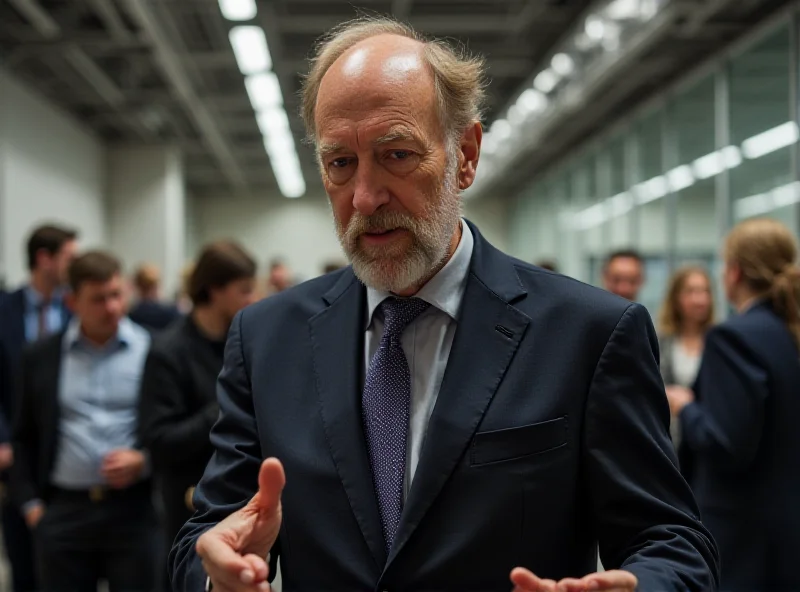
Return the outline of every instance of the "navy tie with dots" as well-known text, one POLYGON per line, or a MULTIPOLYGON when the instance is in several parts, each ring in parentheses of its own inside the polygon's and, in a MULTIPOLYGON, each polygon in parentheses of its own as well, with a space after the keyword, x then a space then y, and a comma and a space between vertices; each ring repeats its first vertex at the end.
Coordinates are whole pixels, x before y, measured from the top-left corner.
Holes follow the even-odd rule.
POLYGON ((384 316, 384 329, 378 349, 371 360, 366 377, 362 400, 362 412, 367 445, 381 518, 387 554, 390 550, 400 520, 403 504, 403 489, 406 466, 406 447, 410 413, 411 379, 409 366, 401 344, 401 336, 406 327, 429 307, 428 303, 417 298, 388 298, 381 303, 384 316))

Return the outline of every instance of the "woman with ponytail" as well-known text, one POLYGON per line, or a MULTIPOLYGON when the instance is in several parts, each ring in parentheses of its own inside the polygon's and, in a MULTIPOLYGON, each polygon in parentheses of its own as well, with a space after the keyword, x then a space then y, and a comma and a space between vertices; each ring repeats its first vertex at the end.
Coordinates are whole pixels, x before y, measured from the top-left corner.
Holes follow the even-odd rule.
POLYGON ((669 393, 670 410, 680 419, 684 444, 690 447, 696 456, 691 480, 701 511, 701 517, 719 544, 722 569, 722 592, 788 591, 798 589, 797 566, 800 555, 800 343, 800 271, 797 245, 790 231, 776 220, 754 219, 739 224, 728 235, 724 248, 726 296, 738 313, 709 332, 694 390, 669 393))

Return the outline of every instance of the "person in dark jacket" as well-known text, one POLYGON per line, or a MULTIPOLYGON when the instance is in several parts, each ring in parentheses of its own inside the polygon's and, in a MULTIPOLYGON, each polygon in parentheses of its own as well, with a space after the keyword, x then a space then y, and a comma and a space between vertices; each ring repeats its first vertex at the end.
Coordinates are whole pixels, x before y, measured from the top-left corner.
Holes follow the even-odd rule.
POLYGON ((219 413, 215 393, 217 376, 222 368, 225 340, 231 321, 237 312, 252 302, 255 289, 256 264, 251 256, 234 242, 219 242, 207 246, 200 256, 188 282, 188 290, 193 303, 193 312, 156 336, 145 366, 141 389, 140 410, 140 438, 151 451, 154 470, 162 500, 168 549, 178 531, 192 515, 191 497, 194 485, 198 482, 212 453, 208 435, 219 413))
POLYGON ((128 316, 131 320, 152 332, 164 330, 182 315, 175 305, 160 301, 160 273, 158 268, 151 264, 144 264, 139 267, 133 277, 133 284, 138 294, 138 301, 130 311, 128 316))
POLYGON ((708 332, 694 394, 689 391, 667 391, 672 412, 680 418, 684 443, 695 453, 695 464, 691 480, 704 522, 720 546, 722 592, 757 592, 797 590, 796 564, 800 554, 800 505, 796 496, 800 488, 800 433, 797 429, 800 405, 800 269, 797 264, 797 247, 790 231, 776 220, 756 219, 744 222, 732 230, 726 241, 724 281, 727 297, 739 314, 708 332))

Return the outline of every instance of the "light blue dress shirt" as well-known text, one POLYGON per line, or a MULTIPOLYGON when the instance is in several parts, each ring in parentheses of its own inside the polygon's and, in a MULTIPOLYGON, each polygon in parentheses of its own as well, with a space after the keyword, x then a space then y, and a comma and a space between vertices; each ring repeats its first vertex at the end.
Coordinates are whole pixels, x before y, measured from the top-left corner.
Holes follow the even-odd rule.
MULTIPOLYGON (((474 244, 474 238, 467 224, 462 220, 462 234, 458 247, 448 262, 415 296, 431 304, 403 333, 401 343, 408 362, 411 375, 411 395, 404 496, 408 495, 419 458, 430 417, 437 400, 455 334, 468 277, 474 244)), ((367 288, 368 322, 365 337, 365 369, 369 368, 369 363, 378 348, 384 327, 382 310, 378 308, 381 302, 392 295, 387 292, 367 288)))
POLYGON ((137 436, 139 388, 144 365, 150 342, 150 334, 126 318, 120 322, 117 336, 102 347, 95 346, 82 336, 78 320, 73 318, 64 336, 59 388, 60 419, 58 429, 57 452, 50 483, 64 489, 85 489, 106 484, 100 472, 103 459, 112 450, 123 448, 132 449, 136 447, 137 436))
MULTIPOLYGON (((43 301, 43 296, 31 286, 24 287, 25 304, 24 321, 26 342, 35 342, 39 336, 39 309, 43 301)), ((61 331, 67 318, 67 314, 64 305, 62 292, 58 291, 53 294, 51 299, 44 307, 45 334, 51 334, 61 331)))

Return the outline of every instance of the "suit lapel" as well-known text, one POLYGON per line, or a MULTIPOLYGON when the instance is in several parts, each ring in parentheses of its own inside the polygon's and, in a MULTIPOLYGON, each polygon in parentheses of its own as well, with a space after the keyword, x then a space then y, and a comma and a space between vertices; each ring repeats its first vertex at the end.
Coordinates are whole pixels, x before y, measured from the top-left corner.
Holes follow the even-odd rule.
POLYGON ((440 391, 430 419, 417 468, 387 564, 387 569, 417 528, 462 457, 509 366, 531 319, 508 303, 525 295, 510 258, 496 250, 483 239, 474 227, 470 225, 475 239, 470 275, 468 279, 459 320, 440 391))
POLYGON ((366 307, 365 290, 348 268, 334 287, 324 297, 329 306, 309 320, 317 389, 324 428, 334 462, 362 533, 379 569, 383 568, 386 558, 384 540, 362 425, 361 410, 361 383, 366 307))

